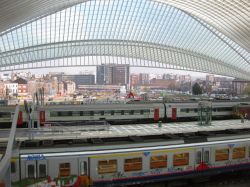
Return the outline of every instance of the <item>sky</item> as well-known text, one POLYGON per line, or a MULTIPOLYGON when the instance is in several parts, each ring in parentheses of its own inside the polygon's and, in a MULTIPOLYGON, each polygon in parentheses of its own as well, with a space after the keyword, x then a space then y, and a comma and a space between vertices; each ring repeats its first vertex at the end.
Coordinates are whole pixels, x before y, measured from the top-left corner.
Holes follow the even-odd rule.
MULTIPOLYGON (((112 40, 119 41, 136 41, 162 45, 194 52, 200 54, 204 54, 229 64, 242 61, 241 57, 215 34, 215 31, 212 32, 211 28, 206 27, 198 21, 184 12, 171 6, 155 2, 156 1, 140 0, 136 1, 132 0, 112 0, 108 1, 104 0, 98 1, 91 1, 77 5, 44 17, 38 20, 25 25, 0 37, 0 51, 8 51, 33 46, 38 46, 50 43, 58 43, 72 41, 112 40)), ((45 51, 41 51, 33 54, 34 50, 20 58, 13 57, 5 59, 15 62, 20 59, 24 61, 30 57, 34 56, 34 59, 44 60, 43 58, 55 59, 67 54, 64 49, 59 48, 55 50, 48 47, 45 51)), ((189 74, 195 77, 205 76, 205 74, 177 70, 173 70, 154 68, 141 68, 131 68, 131 73, 148 73, 161 74, 165 73, 182 74, 189 74)), ((31 72, 43 74, 53 71, 65 72, 70 74, 88 71, 95 74, 95 68, 91 67, 82 67, 68 68, 42 69, 32 70, 31 72)), ((101 55, 108 53, 119 53, 119 50, 106 51, 108 48, 100 49, 106 52, 100 52, 94 48, 79 48, 74 51, 76 56, 101 55), (75 51, 83 51, 80 55, 75 51)), ((178 53, 173 53, 175 59, 167 53, 166 62, 184 58, 178 53)), ((144 58, 148 57, 152 58, 155 54, 148 52, 144 55, 139 52, 144 58)), ((186 62, 181 61, 177 61, 172 63, 178 66, 186 62)), ((136 50, 130 53, 138 53, 136 50)), ((196 63, 192 63, 197 68, 196 63)))

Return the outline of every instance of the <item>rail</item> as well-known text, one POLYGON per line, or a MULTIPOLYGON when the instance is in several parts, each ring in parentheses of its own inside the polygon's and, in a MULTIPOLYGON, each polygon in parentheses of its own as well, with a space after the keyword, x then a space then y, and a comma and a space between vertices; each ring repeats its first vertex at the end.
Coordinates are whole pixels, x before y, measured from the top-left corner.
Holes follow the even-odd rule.
POLYGON ((15 114, 13 118, 12 123, 11 129, 8 141, 7 148, 5 152, 5 154, 3 158, 0 163, 0 184, 2 180, 3 181, 5 182, 5 186, 11 186, 10 181, 10 173, 8 179, 8 173, 6 172, 10 172, 10 162, 12 154, 13 144, 15 139, 16 127, 19 111, 19 105, 17 105, 15 110, 15 114))

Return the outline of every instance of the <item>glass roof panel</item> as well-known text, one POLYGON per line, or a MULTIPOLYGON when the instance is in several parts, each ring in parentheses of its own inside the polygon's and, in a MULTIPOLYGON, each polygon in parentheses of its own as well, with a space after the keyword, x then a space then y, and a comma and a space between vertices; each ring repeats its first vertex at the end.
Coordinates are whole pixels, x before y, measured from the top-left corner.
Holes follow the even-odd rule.
MULTIPOLYGON (((240 68, 245 71, 250 71, 250 56, 248 52, 217 30, 200 19, 192 16, 183 11, 172 6, 154 1, 144 0, 94 0, 79 4, 31 22, 8 32, 0 36, 0 57, 7 54, 11 51, 16 51, 22 48, 31 48, 43 45, 51 45, 57 43, 68 43, 67 47, 74 41, 91 41, 95 40, 108 41, 129 41, 142 43, 149 43, 156 44, 160 46, 167 46, 207 56, 217 60, 229 66, 240 68)), ((18 61, 25 63, 28 59, 25 56, 22 61, 18 61)), ((40 54, 46 59, 46 54, 40 54)), ((10 65, 16 61, 9 61, 10 65)))

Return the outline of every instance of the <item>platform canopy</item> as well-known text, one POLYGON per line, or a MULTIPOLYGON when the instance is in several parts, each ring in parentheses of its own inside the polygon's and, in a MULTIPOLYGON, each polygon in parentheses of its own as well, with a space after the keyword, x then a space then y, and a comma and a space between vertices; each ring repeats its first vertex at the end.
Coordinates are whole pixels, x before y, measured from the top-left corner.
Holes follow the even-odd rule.
POLYGON ((24 0, 20 1, 12 0, 2 0, 0 8, 0 71, 31 68, 66 66, 72 66, 95 65, 108 63, 121 64, 129 64, 133 66, 140 66, 170 68, 206 72, 241 78, 250 80, 250 2, 246 0, 226 0, 222 1, 212 0, 191 0, 187 1, 179 0, 72 0, 24 0))

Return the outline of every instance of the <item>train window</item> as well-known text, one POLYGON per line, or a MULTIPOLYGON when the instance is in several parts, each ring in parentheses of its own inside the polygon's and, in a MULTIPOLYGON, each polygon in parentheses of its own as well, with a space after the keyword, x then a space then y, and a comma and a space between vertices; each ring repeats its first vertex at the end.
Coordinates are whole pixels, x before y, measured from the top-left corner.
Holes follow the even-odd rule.
POLYGON ((111 115, 111 111, 107 110, 105 112, 105 116, 110 115, 111 115))
POLYGON ((232 111, 232 107, 221 107, 223 108, 218 108, 218 112, 228 111, 232 111))
POLYGON ((180 111, 181 112, 189 113, 191 109, 192 110, 193 109, 185 108, 181 108, 180 111))
POLYGON ((80 116, 80 111, 72 111, 72 116, 80 116))
POLYGON ((45 178, 47 174, 46 173, 46 164, 39 164, 39 177, 41 178, 45 178))
POLYGON ((167 167, 167 155, 162 155, 160 156, 151 156, 150 159, 150 169, 162 168, 167 167))
POLYGON ((140 157, 136 158, 128 159, 125 159, 124 166, 124 170, 125 172, 134 171, 138 171, 142 170, 142 158, 140 157))
POLYGON ((200 164, 201 162, 201 151, 197 151, 199 152, 196 152, 196 164, 200 164))
POLYGON ((94 115, 97 116, 104 115, 104 111, 94 111, 94 115))
POLYGON ((215 161, 224 161, 229 159, 229 149, 219 149, 215 151, 215 161))
POLYGON ((100 111, 94 111, 94 116, 99 116, 100 115, 100 111))
POLYGON ((174 166, 181 166, 188 165, 189 163, 189 153, 182 153, 178 154, 174 154, 173 163, 174 166))
POLYGON ((137 115, 141 114, 141 110, 134 110, 134 114, 137 115))
POLYGON ((70 176, 70 163, 61 163, 59 166, 59 174, 61 177, 66 176, 70 176))
POLYGON ((11 173, 16 173, 16 165, 15 161, 11 161, 11 173))
POLYGON ((80 174, 81 176, 86 175, 87 175, 87 162, 85 161, 81 161, 80 164, 80 174))
POLYGON ((0 112, 0 118, 11 118, 11 113, 9 112, 0 112))
POLYGON ((27 170, 28 178, 35 178, 35 166, 33 164, 29 164, 27 167, 28 172, 27 170))
POLYGON ((91 112, 89 111, 83 111, 83 116, 90 116, 91 114, 91 112))
POLYGON ((217 108, 214 108, 212 109, 214 113, 215 112, 217 111, 217 108))
POLYGON ((246 151, 245 147, 235 147, 237 148, 233 148, 233 152, 232 157, 234 159, 238 159, 245 158, 246 151))
POLYGON ((197 107, 196 109, 195 107, 194 112, 197 113, 198 111, 197 107))
POLYGON ((134 113, 134 110, 130 110, 129 113, 131 115, 135 114, 134 113))
POLYGON ((205 163, 209 163, 209 151, 208 150, 204 152, 204 161, 205 163))
POLYGON ((186 112, 186 109, 185 108, 181 108, 180 111, 181 112, 186 112))
POLYGON ((94 111, 90 111, 90 116, 94 116, 94 111))
POLYGON ((111 115, 114 115, 114 111, 111 111, 111 115))
POLYGON ((122 111, 120 110, 116 110, 114 111, 115 115, 118 114, 116 115, 121 115, 122 111))
POLYGON ((72 111, 62 111, 58 112, 59 114, 59 116, 72 116, 72 111))
POLYGON ((140 110, 140 114, 143 115, 144 114, 144 110, 140 110))
POLYGON ((125 110, 124 113, 124 115, 130 115, 130 110, 125 110))
POLYGON ((144 110, 144 114, 146 115, 150 114, 150 110, 144 110))
POLYGON ((113 173, 117 172, 117 160, 102 160, 104 161, 99 161, 98 164, 98 174, 113 173))
POLYGON ((50 117, 57 117, 58 116, 58 112, 53 111, 51 112, 50 113, 50 117))
POLYGON ((80 116, 83 116, 83 111, 80 111, 80 116))
POLYGON ((124 115, 124 110, 122 110, 121 113, 121 115, 124 115))

